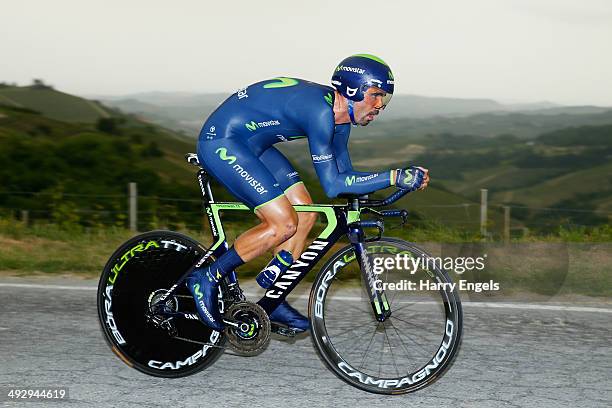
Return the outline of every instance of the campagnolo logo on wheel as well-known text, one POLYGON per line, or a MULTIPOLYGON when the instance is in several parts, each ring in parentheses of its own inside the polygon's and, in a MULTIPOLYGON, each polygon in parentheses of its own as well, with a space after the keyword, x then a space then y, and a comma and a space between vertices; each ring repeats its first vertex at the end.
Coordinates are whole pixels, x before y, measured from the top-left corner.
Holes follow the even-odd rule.
POLYGON ((166 361, 166 362, 155 360, 149 360, 148 365, 149 367, 160 370, 178 370, 184 367, 191 366, 195 364, 203 357, 205 357, 209 349, 211 349, 216 344, 218 339, 219 339, 220 333, 216 331, 212 331, 209 340, 211 344, 207 344, 202 347, 202 349, 198 349, 194 354, 189 356, 185 360, 171 361, 166 361))
POLYGON ((447 318, 445 328, 445 335, 442 343, 432 359, 422 368, 414 373, 401 378, 393 379, 375 378, 361 372, 351 366, 344 360, 337 363, 338 368, 351 377, 356 379, 365 385, 372 385, 383 389, 392 388, 399 388, 408 385, 412 385, 426 379, 438 370, 445 360, 448 351, 452 344, 454 336, 454 323, 447 318))

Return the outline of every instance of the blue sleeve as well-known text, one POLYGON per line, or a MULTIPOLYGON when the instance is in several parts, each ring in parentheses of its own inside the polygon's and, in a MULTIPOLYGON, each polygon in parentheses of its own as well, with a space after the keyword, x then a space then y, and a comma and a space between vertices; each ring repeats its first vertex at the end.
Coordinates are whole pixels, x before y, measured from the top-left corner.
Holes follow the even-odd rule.
POLYGON ((339 131, 335 134, 333 112, 325 105, 327 109, 323 109, 317 114, 309 115, 309 121, 305 124, 305 129, 308 136, 310 152, 315 170, 327 196, 333 198, 341 194, 368 194, 378 190, 386 188, 392 185, 391 172, 375 173, 357 172, 353 170, 348 152, 348 136, 350 129, 338 125, 339 131))
POLYGON ((351 129, 350 124, 344 124, 342 125, 336 125, 332 143, 338 169, 340 173, 350 172, 356 175, 367 176, 373 173, 355 171, 352 166, 349 152, 348 143, 351 129))

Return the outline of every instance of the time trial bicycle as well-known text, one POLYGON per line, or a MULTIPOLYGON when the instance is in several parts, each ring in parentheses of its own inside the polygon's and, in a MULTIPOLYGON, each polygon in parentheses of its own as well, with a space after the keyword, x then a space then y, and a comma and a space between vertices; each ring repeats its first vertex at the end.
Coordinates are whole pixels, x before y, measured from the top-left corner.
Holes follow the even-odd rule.
MULTIPOLYGON (((349 196, 346 204, 331 204, 294 205, 296 212, 315 212, 324 215, 326 226, 294 262, 274 283, 256 303, 247 300, 234 270, 221 282, 218 303, 227 328, 220 332, 212 330, 199 320, 193 298, 183 282, 193 269, 211 263, 229 248, 220 213, 226 211, 246 211, 248 207, 240 203, 214 201, 208 174, 200 167, 197 176, 203 199, 203 210, 210 225, 214 243, 208 248, 185 234, 163 230, 151 231, 132 237, 114 252, 105 266, 99 282, 97 297, 98 313, 104 335, 113 352, 129 366, 149 375, 161 377, 182 377, 194 374, 210 366, 229 348, 242 355, 256 355, 267 347, 272 332, 291 337, 297 334, 289 328, 271 323, 268 316, 340 239, 348 238, 349 243, 329 257, 317 273, 309 297, 308 310, 314 347, 327 367, 348 384, 369 392, 385 394, 400 394, 415 391, 432 383, 448 369, 457 353, 462 335, 462 306, 457 291, 453 291, 449 274, 433 262, 426 262, 433 257, 413 244, 399 239, 383 236, 385 218, 398 217, 405 223, 407 215, 405 210, 376 210, 400 199, 407 191, 399 190, 382 200, 370 199, 366 196, 349 196), (409 271, 397 267, 397 257, 413 260, 421 259, 420 266, 409 271), (437 290, 421 290, 417 282, 438 283, 437 290), (371 237, 365 231, 377 231, 371 237)), ((187 154, 186 161, 199 166, 196 154, 187 154)))

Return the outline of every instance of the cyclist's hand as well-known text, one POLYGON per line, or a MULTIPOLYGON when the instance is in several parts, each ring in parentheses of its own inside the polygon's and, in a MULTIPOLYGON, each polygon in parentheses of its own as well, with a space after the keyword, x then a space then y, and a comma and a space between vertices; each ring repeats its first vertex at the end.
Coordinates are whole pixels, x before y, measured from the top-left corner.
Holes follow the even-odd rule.
POLYGON ((410 191, 414 191, 418 189, 421 189, 426 187, 429 181, 428 170, 421 167, 411 166, 409 168, 403 169, 398 169, 396 172, 396 180, 395 185, 399 188, 410 191))
POLYGON ((419 166, 415 166, 419 169, 423 171, 425 176, 424 177, 423 182, 419 190, 423 190, 428 187, 429 181, 430 181, 429 170, 425 168, 419 166))

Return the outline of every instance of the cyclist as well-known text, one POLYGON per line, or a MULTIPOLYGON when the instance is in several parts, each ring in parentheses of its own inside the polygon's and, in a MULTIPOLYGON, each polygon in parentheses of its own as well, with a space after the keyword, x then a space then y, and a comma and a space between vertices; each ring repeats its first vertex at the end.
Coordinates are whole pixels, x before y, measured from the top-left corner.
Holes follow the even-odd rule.
MULTIPOLYGON (((349 126, 366 126, 375 119, 390 101, 394 88, 394 78, 389 66, 378 57, 368 54, 357 54, 344 59, 335 69, 331 82, 334 88, 299 79, 282 77, 256 83, 239 90, 228 98, 208 117, 199 135, 197 151, 200 164, 237 198, 253 209, 261 223, 240 235, 230 249, 209 266, 197 269, 189 276, 186 283, 195 299, 199 316, 205 324, 216 330, 224 329, 217 303, 219 281, 236 268, 273 248, 276 255, 282 250, 287 251, 296 259, 300 256, 309 232, 317 217, 316 213, 295 213, 292 204, 312 204, 312 198, 290 162, 272 145, 276 143, 307 137, 314 168, 327 196, 331 198, 344 194, 366 194, 392 186, 413 191, 427 187, 429 180, 428 170, 421 167, 412 167, 376 172, 358 172, 353 169, 348 150, 349 126)), ((284 324, 298 331, 309 329, 309 320, 284 301, 270 315, 271 321, 284 324)))

